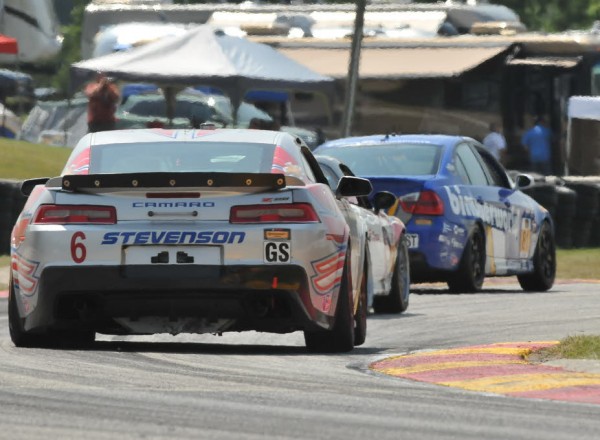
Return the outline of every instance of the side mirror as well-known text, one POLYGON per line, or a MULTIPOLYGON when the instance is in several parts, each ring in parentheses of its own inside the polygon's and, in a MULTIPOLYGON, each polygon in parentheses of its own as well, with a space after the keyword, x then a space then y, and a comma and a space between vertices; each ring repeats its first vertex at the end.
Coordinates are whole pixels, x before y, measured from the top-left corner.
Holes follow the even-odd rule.
POLYGON ((388 209, 392 207, 396 203, 397 199, 395 195, 390 192, 386 191, 383 191, 376 193, 373 199, 373 204, 375 213, 379 213, 379 211, 388 209))
POLYGON ((515 188, 519 190, 527 188, 533 185, 534 181, 533 177, 527 174, 518 174, 515 178, 515 188))
POLYGON ((42 177, 44 178, 39 178, 29 179, 22 182, 21 187, 21 193, 26 196, 30 195, 34 187, 38 185, 46 184, 50 178, 46 177, 42 177))
POLYGON ((341 197, 364 196, 368 196, 372 191, 372 187, 371 182, 367 179, 362 178, 353 176, 343 176, 339 181, 338 186, 336 190, 336 196, 341 197))

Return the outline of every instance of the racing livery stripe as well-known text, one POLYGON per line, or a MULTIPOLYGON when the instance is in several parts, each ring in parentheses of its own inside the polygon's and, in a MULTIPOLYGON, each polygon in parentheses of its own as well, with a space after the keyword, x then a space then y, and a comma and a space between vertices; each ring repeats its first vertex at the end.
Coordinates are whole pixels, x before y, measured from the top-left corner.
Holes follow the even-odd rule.
POLYGON ((21 257, 19 254, 13 253, 11 260, 11 267, 13 271, 18 272, 18 276, 15 276, 13 280, 15 289, 27 296, 29 296, 33 294, 37 286, 39 279, 35 274, 39 265, 39 262, 31 261, 21 257))
POLYGON ((311 281, 317 293, 322 294, 328 293, 341 284, 343 269, 346 257, 345 246, 342 252, 336 252, 327 256, 322 259, 311 262, 311 265, 315 274, 311 277, 311 281))

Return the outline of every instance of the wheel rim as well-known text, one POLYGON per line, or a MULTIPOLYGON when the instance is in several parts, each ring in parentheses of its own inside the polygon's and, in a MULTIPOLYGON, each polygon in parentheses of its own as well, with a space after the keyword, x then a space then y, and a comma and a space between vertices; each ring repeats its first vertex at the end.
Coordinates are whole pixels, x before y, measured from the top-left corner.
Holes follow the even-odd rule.
POLYGON ((483 265, 483 259, 484 255, 482 247, 483 247, 481 237, 479 233, 475 233, 471 242, 471 265, 473 277, 474 280, 478 280, 482 279, 484 274, 483 265))
POLYGON ((540 267, 541 271, 546 278, 551 278, 554 276, 555 268, 555 256, 553 250, 553 244, 551 235, 549 232, 547 227, 544 227, 541 234, 540 238, 539 249, 539 255, 540 267))

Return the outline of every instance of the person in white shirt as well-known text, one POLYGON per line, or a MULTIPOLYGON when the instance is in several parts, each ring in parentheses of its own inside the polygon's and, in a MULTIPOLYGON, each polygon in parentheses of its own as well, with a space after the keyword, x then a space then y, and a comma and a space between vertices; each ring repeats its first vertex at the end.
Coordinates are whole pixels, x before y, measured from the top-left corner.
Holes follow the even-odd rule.
POLYGON ((498 161, 502 162, 504 151, 506 148, 506 139, 500 131, 499 125, 493 122, 489 125, 490 133, 484 138, 482 143, 486 148, 498 161))

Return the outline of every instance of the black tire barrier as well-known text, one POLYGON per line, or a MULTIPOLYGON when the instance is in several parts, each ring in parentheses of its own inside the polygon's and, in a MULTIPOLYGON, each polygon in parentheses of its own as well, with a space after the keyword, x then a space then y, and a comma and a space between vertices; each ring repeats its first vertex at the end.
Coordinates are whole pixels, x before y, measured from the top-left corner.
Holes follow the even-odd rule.
POLYGON ((569 248, 573 247, 573 242, 572 238, 573 230, 573 224, 575 216, 577 199, 577 194, 574 190, 564 186, 556 186, 557 200, 557 204, 555 216, 553 218, 555 222, 555 235, 557 247, 569 248))
POLYGON ((600 207, 600 185, 593 182, 566 181, 566 186, 576 191, 578 196, 576 212, 575 216, 578 218, 593 218, 598 214, 600 207))
POLYGON ((575 247, 585 247, 596 246, 600 239, 597 235, 600 233, 594 230, 600 219, 600 177, 596 176, 566 176, 561 179, 566 187, 573 190, 577 193, 577 199, 574 216, 573 223, 570 228, 572 236, 572 245, 575 247))
POLYGON ((592 247, 599 247, 600 245, 600 217, 596 217, 592 222, 590 238, 589 239, 589 245, 592 247))
POLYGON ((10 237, 13 225, 14 224, 13 219, 14 191, 16 187, 20 187, 20 183, 13 181, 0 181, 0 255, 10 253, 10 237))
POLYGON ((577 219, 577 217, 573 223, 572 230, 577 232, 572 234, 573 246, 577 248, 586 247, 590 247, 590 240, 592 224, 592 219, 577 219))
POLYGON ((557 195, 557 215, 560 215, 570 217, 574 217, 576 212, 577 200, 578 195, 575 190, 569 188, 564 186, 556 186, 555 190, 557 195))
POLYGON ((547 209, 556 207, 558 199, 558 196, 556 192, 556 186, 551 184, 545 183, 537 183, 531 187, 523 189, 523 192, 527 194, 547 209))
POLYGON ((555 185, 548 183, 540 182, 536 182, 533 186, 523 189, 523 192, 531 197, 548 210, 553 219, 557 217, 558 196, 555 185))

